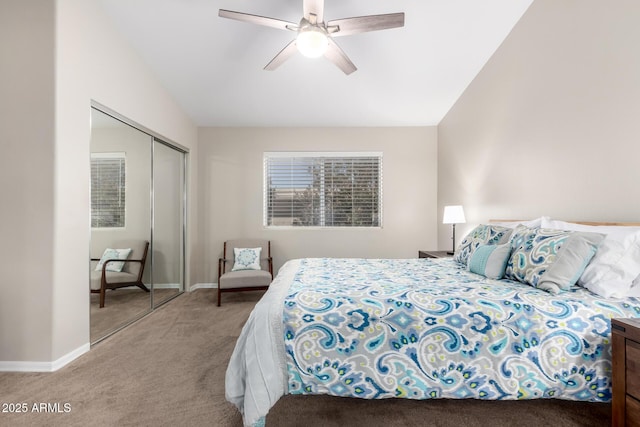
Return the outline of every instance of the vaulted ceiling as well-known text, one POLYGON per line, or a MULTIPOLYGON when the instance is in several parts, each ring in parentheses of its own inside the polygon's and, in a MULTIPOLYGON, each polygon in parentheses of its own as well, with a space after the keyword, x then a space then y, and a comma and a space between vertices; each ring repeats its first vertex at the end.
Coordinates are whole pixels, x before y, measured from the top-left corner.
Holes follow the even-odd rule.
POLYGON ((325 21, 342 18, 399 12, 405 12, 405 27, 346 36, 335 39, 359 70, 347 76, 325 58, 309 59, 297 54, 274 71, 263 71, 264 66, 294 37, 295 33, 218 17, 218 9, 225 9, 276 18, 297 23, 302 16, 302 0, 99 0, 115 27, 139 54, 186 113, 200 126, 424 126, 438 124, 534 0, 340 0, 325 0, 325 21))

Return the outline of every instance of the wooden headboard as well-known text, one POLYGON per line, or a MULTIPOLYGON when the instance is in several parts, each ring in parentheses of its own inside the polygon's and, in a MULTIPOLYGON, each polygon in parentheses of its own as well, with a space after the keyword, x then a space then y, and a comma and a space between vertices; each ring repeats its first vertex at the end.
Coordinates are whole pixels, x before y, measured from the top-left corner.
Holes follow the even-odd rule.
MULTIPOLYGON (((566 221, 572 223, 584 225, 597 226, 631 226, 640 227, 640 222, 606 222, 584 221, 566 221)), ((522 222, 528 220, 519 220, 509 219, 505 220, 501 219, 490 219, 489 222, 522 222)))

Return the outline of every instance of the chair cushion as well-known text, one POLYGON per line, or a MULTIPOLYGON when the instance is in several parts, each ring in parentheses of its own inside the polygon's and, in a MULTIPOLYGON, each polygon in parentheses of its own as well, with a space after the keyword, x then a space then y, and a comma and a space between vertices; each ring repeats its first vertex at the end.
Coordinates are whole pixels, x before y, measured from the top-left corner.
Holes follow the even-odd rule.
POLYGON ((239 271, 233 271, 223 274, 220 278, 218 286, 222 289, 261 287, 268 286, 272 280, 271 274, 269 272, 262 270, 243 270, 239 271))
MULTIPOLYGON (((137 274, 135 274, 124 272, 114 272, 106 271, 106 278, 107 284, 114 283, 120 283, 135 282, 137 278, 137 274)), ((93 290, 99 290, 101 287, 101 271, 92 271, 91 273, 90 288, 93 290)))

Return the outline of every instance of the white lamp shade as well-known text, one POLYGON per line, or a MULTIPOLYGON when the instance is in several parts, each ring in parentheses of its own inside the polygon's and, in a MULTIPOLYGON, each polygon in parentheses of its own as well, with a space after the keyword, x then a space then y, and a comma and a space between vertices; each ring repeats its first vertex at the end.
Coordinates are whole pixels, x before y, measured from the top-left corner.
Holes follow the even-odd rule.
POLYGON ((444 210, 443 219, 443 224, 456 224, 465 223, 466 221, 462 205, 453 205, 451 206, 445 206, 444 210))
POLYGON ((313 58, 322 56, 326 51, 328 47, 328 40, 326 34, 319 29, 312 27, 311 28, 300 31, 296 39, 296 45, 300 53, 306 57, 313 58))

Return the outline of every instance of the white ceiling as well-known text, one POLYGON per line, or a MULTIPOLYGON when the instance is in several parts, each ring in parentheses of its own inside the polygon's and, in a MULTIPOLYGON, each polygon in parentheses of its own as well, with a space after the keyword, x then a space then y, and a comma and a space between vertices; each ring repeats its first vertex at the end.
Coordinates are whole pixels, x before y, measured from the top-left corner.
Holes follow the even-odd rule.
POLYGON ((348 77, 326 59, 307 59, 298 54, 275 71, 264 71, 263 67, 292 39, 295 33, 217 17, 220 8, 298 22, 302 15, 302 0, 99 0, 117 28, 137 51, 181 107, 198 126, 425 126, 438 124, 534 0, 327 0, 325 4, 325 21, 341 18, 399 12, 405 12, 405 27, 341 37, 335 40, 359 69, 348 77))

